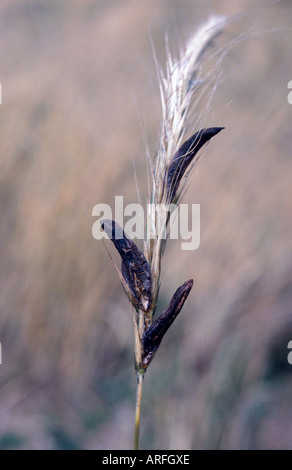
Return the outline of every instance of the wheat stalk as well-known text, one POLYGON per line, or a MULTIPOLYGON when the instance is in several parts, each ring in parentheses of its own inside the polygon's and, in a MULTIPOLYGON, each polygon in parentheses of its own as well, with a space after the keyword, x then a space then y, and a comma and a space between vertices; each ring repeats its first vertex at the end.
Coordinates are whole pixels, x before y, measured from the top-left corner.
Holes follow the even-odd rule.
POLYGON ((170 218, 156 208, 179 203, 189 180, 190 170, 198 158, 198 152, 210 139, 224 128, 220 127, 201 129, 183 143, 186 127, 186 121, 193 96, 199 89, 203 80, 201 76, 201 63, 206 50, 224 26, 224 18, 220 16, 212 16, 191 38, 178 60, 174 60, 168 51, 167 57, 166 72, 159 71, 160 90, 162 109, 162 125, 159 145, 151 175, 152 185, 146 223, 146 234, 144 242, 144 254, 114 221, 102 220, 102 227, 114 244, 122 259, 122 265, 119 274, 126 293, 133 307, 133 318, 135 338, 135 366, 137 377, 137 385, 134 448, 139 449, 140 414, 143 378, 147 369, 158 349, 164 335, 180 312, 193 286, 193 280, 188 280, 177 289, 165 311, 153 322, 160 286, 161 262, 167 238, 162 236, 162 231, 167 234, 170 218))

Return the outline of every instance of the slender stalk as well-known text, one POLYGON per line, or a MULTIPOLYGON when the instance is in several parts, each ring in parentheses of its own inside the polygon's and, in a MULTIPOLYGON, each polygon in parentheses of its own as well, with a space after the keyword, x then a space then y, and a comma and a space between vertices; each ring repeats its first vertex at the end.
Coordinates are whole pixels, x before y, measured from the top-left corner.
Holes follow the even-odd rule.
POLYGON ((143 381, 144 375, 139 372, 137 372, 137 380, 136 399, 136 403, 135 422, 134 443, 134 450, 139 450, 139 442, 140 422, 140 415, 141 405, 142 391, 143 381))

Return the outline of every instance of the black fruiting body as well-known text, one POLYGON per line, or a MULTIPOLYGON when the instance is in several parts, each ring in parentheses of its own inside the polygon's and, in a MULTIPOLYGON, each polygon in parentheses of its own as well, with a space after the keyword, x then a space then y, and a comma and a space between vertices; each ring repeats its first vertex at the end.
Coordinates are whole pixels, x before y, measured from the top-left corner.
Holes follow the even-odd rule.
POLYGON ((122 259, 122 264, 121 268, 124 279, 130 290, 134 300, 142 310, 146 312, 150 307, 152 298, 151 283, 151 272, 149 264, 143 254, 131 239, 127 236, 123 230, 115 221, 109 220, 101 220, 101 227, 107 234, 114 244, 122 259))
POLYGON ((142 345, 144 353, 143 365, 148 366, 153 358, 161 342, 163 337, 173 322, 180 312, 192 288, 193 284, 193 280, 191 279, 178 288, 172 298, 168 307, 150 327, 146 331, 143 336, 142 341, 142 345))
POLYGON ((202 147, 205 144, 214 136, 220 132, 225 127, 211 127, 213 128, 202 129, 185 141, 173 157, 168 168, 166 184, 167 198, 167 202, 170 203, 174 201, 178 189, 182 178, 184 174, 198 152, 202 147))

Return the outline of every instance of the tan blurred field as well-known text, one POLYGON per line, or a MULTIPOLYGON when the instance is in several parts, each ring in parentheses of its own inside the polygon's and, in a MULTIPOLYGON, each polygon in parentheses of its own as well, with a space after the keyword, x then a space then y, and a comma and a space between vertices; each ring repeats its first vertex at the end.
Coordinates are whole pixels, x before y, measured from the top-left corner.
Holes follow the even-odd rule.
POLYGON ((197 168, 185 202, 201 204, 201 246, 194 252, 181 251, 179 242, 170 241, 163 262, 163 272, 159 311, 164 308, 176 288, 192 276, 196 282, 184 310, 169 332, 145 378, 142 409, 141 445, 148 449, 292 449, 292 365, 287 364, 288 343, 292 338, 292 157, 292 106, 287 103, 288 83, 292 78, 292 3, 288 0, 255 8, 253 1, 129 0, 2 0, 0 7, 0 78, 3 94, 0 109, 1 168, 0 199, 1 286, 0 335, 3 363, 0 367, 0 448, 39 449, 129 449, 132 445, 135 392, 133 361, 133 330, 130 307, 103 244, 92 237, 92 207, 99 202, 113 205, 115 195, 123 195, 125 204, 137 201, 133 161, 143 200, 147 198, 145 135, 152 155, 156 152, 160 128, 160 101, 150 37, 154 44, 160 65, 165 63, 165 36, 167 32, 171 49, 176 52, 209 14, 240 15, 216 42, 214 51, 239 38, 227 52, 223 65, 223 74, 208 115, 207 126, 225 126, 226 130, 210 143, 197 168))

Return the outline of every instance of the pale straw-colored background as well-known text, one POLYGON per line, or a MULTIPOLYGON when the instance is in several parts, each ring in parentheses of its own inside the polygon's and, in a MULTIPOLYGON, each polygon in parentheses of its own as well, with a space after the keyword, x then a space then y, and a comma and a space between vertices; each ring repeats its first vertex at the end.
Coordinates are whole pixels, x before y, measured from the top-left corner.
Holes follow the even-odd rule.
POLYGON ((160 65, 165 63, 165 34, 175 54, 193 31, 212 13, 240 16, 215 43, 215 50, 242 35, 242 41, 230 48, 223 63, 223 75, 205 125, 227 127, 208 146, 192 180, 185 202, 201 204, 201 246, 196 252, 181 252, 179 242, 170 241, 164 260, 159 312, 164 308, 177 287, 193 276, 195 284, 182 313, 171 328, 146 375, 142 408, 141 445, 148 449, 269 449, 292 448, 292 367, 287 363, 288 343, 292 338, 292 197, 291 190, 292 106, 287 103, 288 83, 292 78, 292 1, 264 2, 257 8, 254 1, 126 0, 2 0, 0 7, 0 80, 4 91, 0 108, 1 198, 0 336, 3 363, 0 367, 0 448, 129 449, 132 445, 135 385, 133 366, 133 330, 130 307, 103 244, 92 238, 92 207, 99 202, 113 204, 115 195, 123 195, 126 203, 137 202, 133 166, 134 161, 142 197, 146 200, 146 155, 142 127, 152 155, 157 148, 160 126, 159 94, 151 43, 152 38, 160 65))

